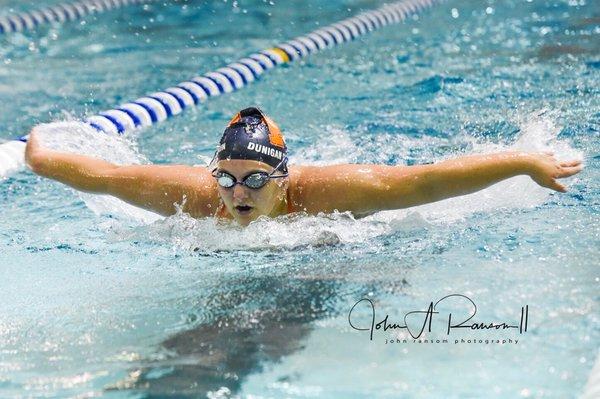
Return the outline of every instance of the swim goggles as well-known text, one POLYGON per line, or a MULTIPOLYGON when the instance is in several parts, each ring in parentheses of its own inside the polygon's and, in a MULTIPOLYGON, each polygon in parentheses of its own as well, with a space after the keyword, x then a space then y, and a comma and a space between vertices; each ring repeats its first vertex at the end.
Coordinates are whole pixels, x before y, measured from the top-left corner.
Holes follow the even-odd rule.
POLYGON ((283 164, 287 161, 287 157, 284 158, 271 173, 263 172, 254 172, 244 177, 240 182, 235 177, 228 173, 223 171, 215 171, 212 175, 220 186, 227 189, 232 188, 238 184, 245 186, 252 189, 259 189, 266 185, 269 179, 287 177, 288 173, 275 176, 274 175, 283 164))

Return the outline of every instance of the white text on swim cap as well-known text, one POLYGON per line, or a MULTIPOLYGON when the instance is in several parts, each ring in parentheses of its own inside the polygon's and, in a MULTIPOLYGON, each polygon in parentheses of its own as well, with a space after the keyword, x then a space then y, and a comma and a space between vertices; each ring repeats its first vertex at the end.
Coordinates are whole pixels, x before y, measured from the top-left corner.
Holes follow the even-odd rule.
POLYGON ((273 157, 281 160, 283 158, 283 154, 281 151, 268 147, 264 145, 258 144, 251 142, 249 142, 247 148, 247 149, 273 157))

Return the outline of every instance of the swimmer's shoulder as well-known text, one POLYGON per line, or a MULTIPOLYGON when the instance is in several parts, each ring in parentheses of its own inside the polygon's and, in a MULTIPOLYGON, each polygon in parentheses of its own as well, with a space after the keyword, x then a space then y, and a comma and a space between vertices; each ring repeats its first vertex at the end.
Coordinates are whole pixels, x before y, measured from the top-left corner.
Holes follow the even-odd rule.
POLYGON ((288 167, 289 179, 289 198, 292 205, 288 208, 290 212, 307 212, 312 213, 314 206, 316 189, 317 190, 320 183, 319 175, 322 171, 323 167, 310 165, 291 165, 288 167))
POLYGON ((220 203, 216 182, 211 173, 206 166, 171 165, 174 180, 181 184, 186 197, 183 211, 197 218, 215 215, 220 203))
POLYGON ((289 172, 290 184, 292 186, 318 186, 334 176, 338 175, 340 172, 344 172, 345 168, 353 165, 345 165, 327 165, 323 166, 313 165, 290 165, 288 168, 289 172))
POLYGON ((369 173, 365 173, 376 167, 357 164, 337 164, 320 166, 314 165, 289 166, 290 180, 290 195, 295 211, 302 211, 311 214, 317 214, 321 212, 329 213, 336 210, 343 211, 355 209, 355 204, 365 200, 365 195, 362 191, 363 184, 360 182, 369 181, 369 173))

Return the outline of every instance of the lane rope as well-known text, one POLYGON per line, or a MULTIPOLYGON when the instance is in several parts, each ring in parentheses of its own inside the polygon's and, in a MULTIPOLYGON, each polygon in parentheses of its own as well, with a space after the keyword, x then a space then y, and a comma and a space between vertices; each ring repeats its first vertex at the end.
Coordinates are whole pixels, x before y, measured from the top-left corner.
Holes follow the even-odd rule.
MULTIPOLYGON (((445 0, 404 0, 390 4, 375 10, 363 12, 357 15, 321 28, 268 49, 250 55, 216 70, 194 78, 162 91, 156 92, 87 118, 85 122, 99 131, 111 134, 120 134, 154 125, 180 113, 187 108, 201 104, 210 98, 238 90, 258 79, 263 74, 279 65, 289 63, 321 51, 356 39, 366 34, 386 26, 403 22, 410 16, 445 0)), ((24 167, 24 150, 28 135, 16 139, 0 145, 0 179, 24 167)))
POLYGON ((0 35, 5 34, 30 30, 34 30, 38 27, 47 24, 60 24, 81 19, 91 14, 95 14, 129 5, 148 3, 157 0, 83 0, 71 3, 63 3, 37 10, 12 14, 6 16, 0 17, 0 35))

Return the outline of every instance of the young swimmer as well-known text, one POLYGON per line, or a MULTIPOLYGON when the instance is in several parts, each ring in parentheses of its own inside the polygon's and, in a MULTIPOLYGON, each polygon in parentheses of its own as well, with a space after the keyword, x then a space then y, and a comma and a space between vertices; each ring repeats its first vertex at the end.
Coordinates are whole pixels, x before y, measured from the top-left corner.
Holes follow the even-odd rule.
POLYGON ((113 195, 129 203, 167 216, 176 213, 176 204, 184 204, 182 210, 197 218, 210 216, 233 219, 244 227, 262 215, 272 217, 295 212, 312 214, 350 211, 355 217, 363 217, 379 211, 410 207, 475 192, 507 178, 519 175, 528 175, 539 185, 564 193, 567 188, 555 180, 577 174, 583 167, 580 160, 559 162, 549 153, 507 152, 467 156, 426 165, 404 166, 345 164, 322 166, 287 165, 287 147, 278 126, 257 108, 248 108, 239 112, 231 121, 225 130, 209 168, 178 165, 169 166, 149 165, 119 166, 96 158, 54 151, 41 147, 34 131, 30 134, 26 149, 26 160, 31 169, 38 174, 58 181, 85 192, 113 195))

